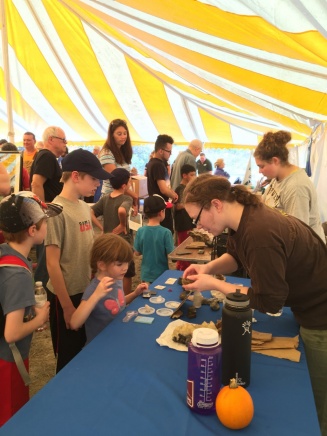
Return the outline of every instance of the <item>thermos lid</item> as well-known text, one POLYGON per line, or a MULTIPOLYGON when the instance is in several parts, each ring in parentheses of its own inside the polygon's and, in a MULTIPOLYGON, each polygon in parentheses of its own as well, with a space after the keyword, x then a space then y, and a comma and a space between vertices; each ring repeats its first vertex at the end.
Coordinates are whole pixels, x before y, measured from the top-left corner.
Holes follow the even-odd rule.
POLYGON ((198 328, 193 331, 193 335, 191 341, 194 346, 211 348, 216 346, 219 345, 219 336, 217 331, 210 328, 198 328))
POLYGON ((240 289, 236 289, 236 292, 234 293, 230 293, 226 295, 226 304, 227 304, 234 307, 245 307, 249 305, 249 297, 245 294, 241 293, 240 289))

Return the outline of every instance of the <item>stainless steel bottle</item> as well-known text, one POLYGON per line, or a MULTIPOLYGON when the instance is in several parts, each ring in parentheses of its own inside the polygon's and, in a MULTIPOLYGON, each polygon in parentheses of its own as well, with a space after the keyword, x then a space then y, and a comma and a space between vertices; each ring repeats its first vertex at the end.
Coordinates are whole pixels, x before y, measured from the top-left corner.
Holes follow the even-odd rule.
POLYGON ((248 386, 250 382, 251 358, 252 317, 252 312, 249 303, 249 297, 241 293, 238 288, 235 293, 231 293, 226 296, 222 313, 222 385, 228 385, 231 378, 236 378, 238 384, 244 387, 248 386))

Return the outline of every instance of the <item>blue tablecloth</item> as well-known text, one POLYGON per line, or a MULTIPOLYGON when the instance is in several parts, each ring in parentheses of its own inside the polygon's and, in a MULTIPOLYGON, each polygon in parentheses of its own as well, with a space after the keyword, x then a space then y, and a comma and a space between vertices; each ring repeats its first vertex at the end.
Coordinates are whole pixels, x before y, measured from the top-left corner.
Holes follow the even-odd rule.
MULTIPOLYGON (((123 313, 99 335, 68 365, 22 408, 0 431, 4 435, 79 435, 155 435, 231 435, 236 433, 221 425, 216 415, 202 416, 191 412, 186 404, 187 353, 158 346, 156 340, 172 319, 154 314, 155 321, 149 325, 122 321, 123 313)), ((301 357, 300 363, 269 357, 252 353, 251 383, 248 389, 252 396, 255 407, 254 419, 249 427, 238 432, 245 435, 306 435, 315 436, 320 434, 304 352, 300 343, 301 357)), ((284 309, 283 316, 276 318, 255 312, 258 322, 253 326, 257 330, 280 336, 295 336, 298 332, 298 327, 289 309, 284 309)), ((179 285, 164 285, 168 277, 180 277, 180 271, 167 271, 151 285, 151 290, 158 284, 167 286, 157 293, 165 297, 166 301, 177 300, 182 289, 179 285)), ((221 317, 221 309, 215 313, 207 306, 200 309, 194 322, 216 320, 221 317)), ((140 296, 129 306, 128 310, 138 308, 149 302, 140 296)), ((248 280, 230 276, 229 282, 248 284, 248 280)), ((163 303, 155 307, 165 307, 163 303)))

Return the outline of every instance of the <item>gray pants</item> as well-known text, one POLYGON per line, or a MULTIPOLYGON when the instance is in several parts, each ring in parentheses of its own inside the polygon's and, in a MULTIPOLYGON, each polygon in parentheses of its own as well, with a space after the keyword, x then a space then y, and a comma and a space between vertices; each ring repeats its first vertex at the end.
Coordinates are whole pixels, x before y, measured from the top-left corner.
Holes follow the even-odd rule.
POLYGON ((312 330, 300 327, 300 333, 304 344, 306 357, 315 401, 317 412, 319 422, 322 436, 327 436, 327 358, 327 330, 312 330))

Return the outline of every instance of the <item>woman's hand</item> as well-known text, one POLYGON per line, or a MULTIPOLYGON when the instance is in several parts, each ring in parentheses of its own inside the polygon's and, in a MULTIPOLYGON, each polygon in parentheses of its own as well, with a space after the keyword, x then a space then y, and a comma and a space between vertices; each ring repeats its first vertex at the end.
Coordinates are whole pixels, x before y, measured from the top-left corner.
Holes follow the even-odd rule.
POLYGON ((197 274, 192 275, 188 275, 187 278, 194 281, 191 284, 183 285, 183 288, 187 291, 193 290, 197 291, 201 291, 217 289, 218 280, 211 275, 205 274, 197 274))
POLYGON ((207 273, 205 264, 192 264, 184 271, 183 276, 183 278, 190 278, 187 276, 191 275, 198 274, 205 274, 207 273))

